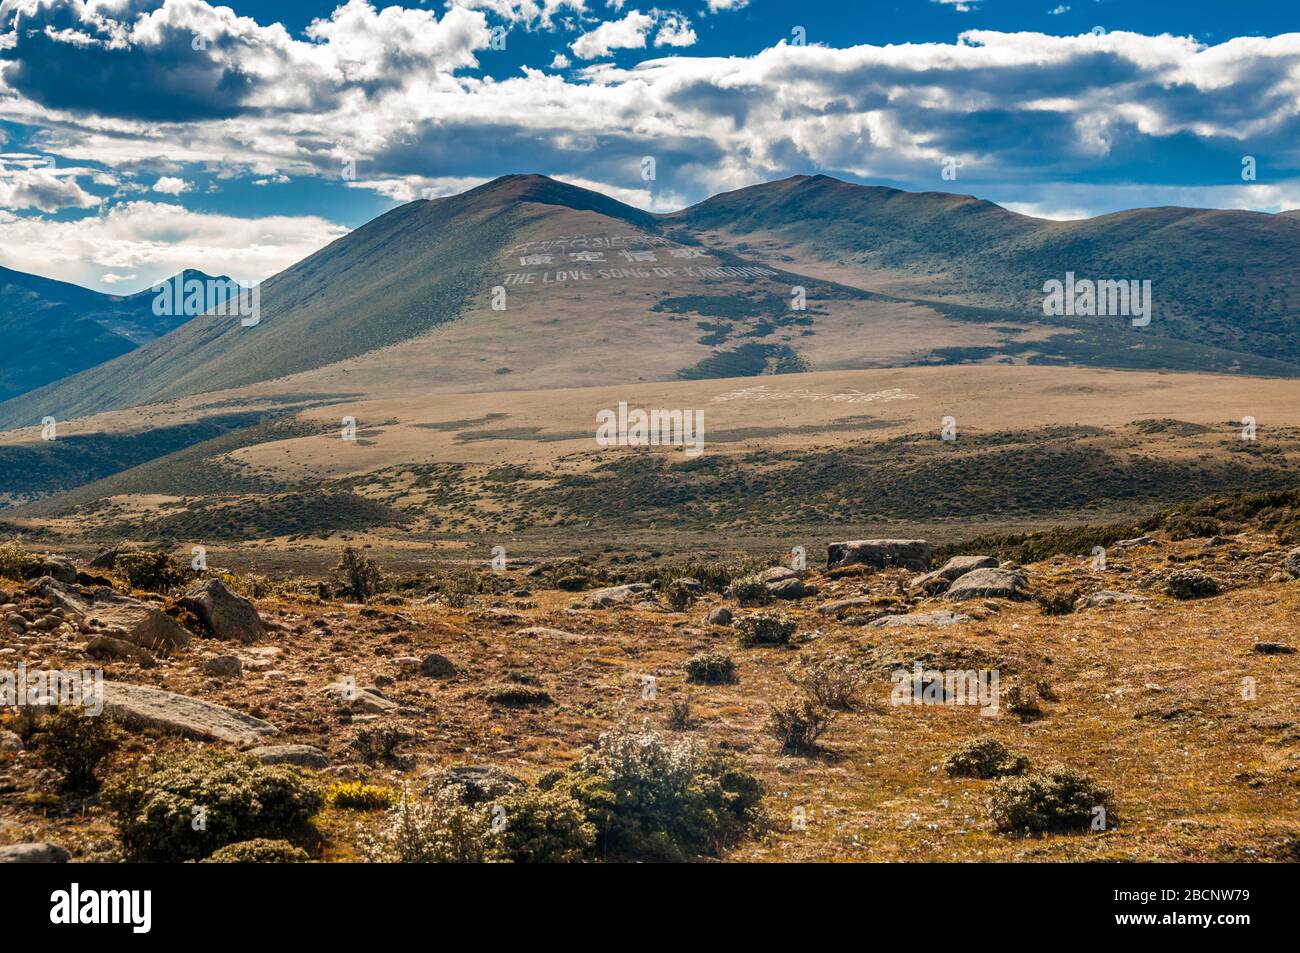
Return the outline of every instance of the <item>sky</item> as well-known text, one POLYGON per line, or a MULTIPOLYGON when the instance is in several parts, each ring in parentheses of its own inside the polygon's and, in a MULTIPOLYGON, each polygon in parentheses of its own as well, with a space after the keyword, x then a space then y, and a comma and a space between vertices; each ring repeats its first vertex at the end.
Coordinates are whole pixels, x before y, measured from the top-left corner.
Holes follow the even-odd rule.
POLYGON ((867 0, 855 3, 812 0, 437 0, 396 5, 283 0, 216 5, 200 0, 0 0, 0 265, 116 294, 132 293, 186 267, 260 281, 399 203, 454 194, 505 173, 540 172, 657 212, 677 209, 725 191, 804 172, 905 189, 969 193, 1030 215, 1073 219, 1136 207, 1180 205, 1274 212, 1300 207, 1300 28, 1300 4, 1205 0, 867 0))

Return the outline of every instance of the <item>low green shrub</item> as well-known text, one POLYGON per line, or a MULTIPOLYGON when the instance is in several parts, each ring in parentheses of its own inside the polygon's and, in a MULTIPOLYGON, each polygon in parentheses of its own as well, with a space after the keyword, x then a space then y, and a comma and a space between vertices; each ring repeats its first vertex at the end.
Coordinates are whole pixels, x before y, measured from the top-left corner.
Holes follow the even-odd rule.
POLYGON ((700 684, 729 684, 737 681, 736 664, 730 655, 714 652, 703 652, 688 658, 685 664, 685 669, 688 682, 700 684))
POLYGON ((742 646, 769 645, 787 645, 796 629, 796 622, 779 612, 759 611, 737 619, 733 624, 739 635, 739 641, 742 646))
POLYGON ((1091 826, 1099 808, 1110 814, 1112 792, 1099 786, 1088 776, 1058 766, 1051 769, 996 781, 989 796, 988 809, 998 831, 1005 832, 1028 832, 1033 833, 1086 830, 1091 826))
POLYGON ((301 863, 309 861, 309 857, 306 852, 285 840, 260 838, 233 843, 220 848, 201 863, 301 863))
POLYGON ((948 776, 988 779, 1021 774, 1030 767, 1028 758, 1013 754, 1003 742, 991 737, 968 742, 946 757, 943 766, 948 776))
POLYGON ((482 863, 497 859, 498 838, 491 828, 491 814, 481 806, 472 807, 463 803, 457 787, 453 785, 430 792, 428 799, 418 800, 405 796, 387 812, 383 822, 376 830, 364 832, 360 840, 361 851, 370 861, 390 863, 482 863))
POLYGON ((1212 577, 1199 570, 1192 568, 1183 568, 1172 573, 1168 579, 1165 588, 1168 595, 1180 600, 1188 600, 1218 595, 1222 591, 1219 583, 1212 577))
POLYGON ((597 838, 596 828, 588 819, 580 803, 561 791, 524 788, 502 799, 493 806, 492 817, 500 834, 494 853, 502 860, 519 863, 552 863, 575 862, 590 858, 597 838))
POLYGON ((78 708, 62 708, 55 713, 36 722, 32 743, 41 759, 61 774, 63 786, 68 790, 93 791, 99 787, 97 772, 99 765, 120 747, 123 735, 111 718, 105 715, 89 716, 78 708))
POLYGON ((174 559, 167 552, 138 550, 119 554, 114 561, 114 572, 133 588, 158 593, 167 593, 197 578, 197 574, 189 566, 174 559))
POLYGON ((351 782, 337 782, 330 787, 327 796, 328 803, 336 808, 361 811, 386 810, 398 803, 401 798, 400 792, 389 786, 368 784, 358 781, 351 782))

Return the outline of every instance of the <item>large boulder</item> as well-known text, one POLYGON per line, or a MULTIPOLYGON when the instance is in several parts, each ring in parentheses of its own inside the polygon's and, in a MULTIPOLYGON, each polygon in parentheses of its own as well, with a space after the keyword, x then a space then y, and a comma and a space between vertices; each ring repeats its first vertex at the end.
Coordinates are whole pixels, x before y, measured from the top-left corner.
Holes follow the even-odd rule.
POLYGON ((878 569, 893 568, 902 568, 920 571, 929 570, 933 553, 929 541, 918 539, 868 539, 848 541, 830 544, 827 553, 827 568, 860 564, 878 569))
POLYGON ((0 863, 67 863, 69 859, 69 853, 63 848, 52 843, 30 842, 0 847, 0 863))
POLYGON ((187 645, 191 638, 190 633, 156 606, 106 587, 90 588, 60 582, 47 575, 28 584, 29 592, 61 608, 75 620, 112 637, 155 651, 168 651, 187 645))
POLYGON ((973 617, 948 610, 935 610, 933 611, 904 614, 888 615, 874 620, 867 625, 871 628, 918 627, 944 627, 972 621, 973 617))
POLYGON ((266 628, 256 609, 250 601, 230 591, 220 579, 209 578, 190 587, 177 599, 177 603, 195 613, 216 638, 250 644, 260 641, 266 634, 266 628))
POLYGON ((102 686, 103 711, 129 727, 169 729, 189 738, 224 742, 242 747, 254 745, 279 731, 275 726, 263 720, 217 704, 148 686, 105 681, 102 686))
POLYGON ((1300 546, 1291 550, 1286 554, 1285 561, 1285 569, 1292 578, 1300 579, 1300 546))
POLYGON ((919 588, 932 593, 946 589, 947 585, 969 572, 983 568, 998 568, 999 562, 995 556, 962 555, 952 557, 940 568, 915 579, 910 584, 910 588, 919 588))
POLYGON ((76 567, 71 560, 63 556, 50 554, 43 557, 39 575, 51 577, 62 583, 75 583, 78 575, 76 567))
POLYGON ((998 598, 1019 599, 1028 598, 1028 580, 1022 572, 998 568, 982 568, 966 573, 953 582, 946 595, 948 599, 959 601, 974 598, 998 598))
POLYGON ((653 598, 653 591, 651 585, 644 583, 632 583, 625 585, 610 587, 586 593, 582 598, 582 602, 586 607, 603 609, 616 605, 633 603, 653 598))
POLYGON ((260 747, 249 749, 246 753, 256 758, 264 765, 285 764, 316 769, 322 769, 329 766, 328 756, 319 748, 303 744, 287 744, 260 747))

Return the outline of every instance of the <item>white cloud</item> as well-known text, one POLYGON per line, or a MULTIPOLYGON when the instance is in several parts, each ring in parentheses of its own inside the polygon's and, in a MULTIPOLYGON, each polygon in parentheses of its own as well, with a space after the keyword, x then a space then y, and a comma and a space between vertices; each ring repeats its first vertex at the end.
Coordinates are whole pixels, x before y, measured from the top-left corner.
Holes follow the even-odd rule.
POLYGON ((749 0, 708 0, 708 8, 710 12, 716 13, 721 11, 736 10, 747 7, 749 0))
POLYGON ((1048 15, 1061 15, 1069 11, 1072 7, 1062 4, 1048 11, 1048 15))
POLYGON ((570 48, 580 59, 592 59, 607 56, 615 49, 633 49, 645 47, 647 34, 654 25, 656 19, 633 9, 620 20, 604 22, 593 31, 584 34, 571 44, 570 48))
POLYGON ((697 36, 687 18, 678 14, 667 14, 662 21, 654 42, 655 47, 667 46, 676 47, 687 47, 693 45, 697 40, 697 36))
POLYGON ((78 175, 90 175, 90 169, 60 169, 45 165, 43 157, 15 154, 0 158, 0 208, 16 210, 33 209, 49 213, 64 209, 82 209, 96 207, 103 199, 84 190, 77 180, 78 175))
POLYGON ((932 2, 953 6, 956 11, 961 12, 971 12, 976 5, 977 0, 932 0, 932 2))
POLYGON ((571 64, 569 58, 562 53, 557 53, 552 61, 550 65, 552 69, 567 69, 571 64))
POLYGON ((541 4, 534 0, 446 0, 447 8, 458 7, 489 12, 502 20, 523 25, 529 29, 541 29, 550 30, 556 27, 554 20, 557 14, 566 9, 579 16, 586 12, 585 0, 542 0, 541 4))
POLYGON ((177 205, 138 201, 121 203, 105 213, 74 221, 24 218, 0 212, 0 265, 107 291, 127 278, 106 278, 104 274, 138 276, 140 288, 186 268, 198 268, 212 274, 226 274, 242 280, 260 280, 295 263, 349 230, 315 216, 280 216, 245 218, 189 211, 177 205))
POLYGON ((173 195, 179 195, 191 189, 192 183, 178 177, 162 176, 152 185, 152 191, 162 194, 173 195))

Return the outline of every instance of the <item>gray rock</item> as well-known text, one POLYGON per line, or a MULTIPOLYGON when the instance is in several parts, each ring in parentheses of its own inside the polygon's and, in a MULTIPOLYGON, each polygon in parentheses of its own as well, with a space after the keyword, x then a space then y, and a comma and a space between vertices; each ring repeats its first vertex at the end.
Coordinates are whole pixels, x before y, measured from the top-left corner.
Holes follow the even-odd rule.
POLYGON ((924 612, 885 616, 868 623, 869 628, 914 627, 944 627, 972 621, 973 617, 948 610, 935 610, 924 612))
POLYGON ((765 584, 770 586, 773 584, 793 579, 798 579, 798 573, 791 569, 783 566, 776 566, 762 571, 755 575, 757 579, 765 584))
POLYGON ((14 753, 24 751, 24 745, 19 735, 11 731, 5 730, 0 730, 0 753, 14 753))
POLYGON ((860 564, 879 569, 898 567, 919 571, 929 570, 932 558, 931 547, 928 541, 917 539, 870 539, 848 541, 830 544, 827 553, 827 568, 860 564))
POLYGON ((29 591, 57 606, 78 623, 85 621, 94 626, 109 630, 115 637, 154 651, 168 651, 187 645, 191 638, 190 633, 154 605, 105 587, 91 588, 65 584, 46 575, 28 585, 29 591))
POLYGON ((791 577, 768 583, 767 587, 769 594, 776 598, 791 600, 801 598, 807 594, 807 588, 801 579, 795 577, 791 577))
POLYGON ((586 641, 590 636, 573 633, 555 628, 543 626, 534 626, 516 630, 513 635, 519 638, 536 638, 553 639, 563 641, 586 641))
POLYGON ((1082 608, 1096 608, 1115 604, 1146 603, 1152 601, 1151 597, 1130 593, 1116 591, 1104 590, 1089 595, 1080 600, 1082 608))
POLYGON ((267 630, 256 609, 250 601, 230 591, 219 579, 209 578, 187 589, 177 600, 178 604, 194 612, 216 638, 251 644, 263 639, 267 630))
POLYGON ((1114 546, 1120 549, 1127 549, 1144 546, 1152 545, 1158 542, 1154 537, 1144 535, 1139 537, 1117 541, 1114 546))
POLYGON ((90 638, 86 646, 86 654, 96 658, 123 659, 135 660, 142 668, 151 668, 157 665, 156 657, 152 652, 145 648, 124 640, 102 635, 98 635, 90 638))
POLYGON ((1253 649, 1256 653, 1273 655, 1276 654, 1294 654, 1297 650, 1292 646, 1285 643, 1267 641, 1261 641, 1254 644, 1253 649))
POLYGON ((956 579, 946 593, 946 598, 957 601, 975 598, 999 598, 1020 599, 1027 598, 1027 578, 1022 572, 998 568, 982 568, 968 572, 956 579))
POLYGON ((433 769, 422 775, 426 780, 425 790, 431 793, 455 785, 462 789, 464 804, 475 805, 498 799, 526 786, 525 781, 495 765, 485 766, 473 765, 442 769, 433 769))
POLYGON ((913 585, 920 584, 922 580, 930 579, 941 580, 951 582, 972 571, 983 568, 997 568, 999 564, 997 558, 992 556, 963 555, 952 557, 940 568, 913 581, 913 585))
POLYGON ((420 663, 420 670, 422 674, 435 678, 448 678, 458 674, 458 668, 449 658, 437 653, 431 653, 423 658, 420 663))
POLYGON ((282 763, 315 769, 323 769, 329 766, 329 759, 321 749, 306 744, 289 744, 285 745, 263 746, 247 750, 247 754, 256 758, 263 764, 269 765, 282 763))
POLYGON ((138 728, 158 728, 177 732, 189 738, 219 741, 242 747, 255 745, 267 737, 277 734, 279 729, 266 721, 220 705, 156 688, 120 682, 104 681, 103 686, 103 710, 125 725, 138 728))
POLYGON ((115 568, 116 560, 118 556, 131 552, 135 548, 128 546, 116 546, 102 552, 93 558, 89 564, 90 568, 104 570, 111 570, 115 568))
POLYGON ((870 609, 876 601, 874 596, 861 596, 837 600, 823 604, 816 610, 821 613, 834 615, 838 618, 849 611, 857 609, 866 610, 870 609))
POLYGON ((1285 567, 1290 577, 1300 579, 1300 547, 1291 550, 1286 554, 1285 561, 1285 567))
POLYGON ((201 667, 204 672, 220 677, 241 677, 243 668, 241 660, 235 655, 226 654, 212 657, 204 660, 201 667))
POLYGON ((43 557, 41 568, 41 575, 51 577, 62 583, 75 583, 77 578, 77 570, 72 561, 65 557, 51 554, 43 557))
POLYGON ((586 593, 582 598, 582 603, 589 608, 608 608, 614 605, 631 603, 653 598, 652 586, 645 583, 633 583, 625 585, 610 587, 586 593))
POLYGON ((69 855, 65 849, 55 844, 38 842, 29 842, 0 847, 0 863, 68 863, 69 855))
POLYGON ((349 681, 339 681, 326 686, 320 691, 341 705, 353 711, 374 714, 385 714, 397 712, 401 706, 385 697, 374 687, 360 687, 349 681))
POLYGON ((730 624, 733 620, 734 616, 731 609, 722 605, 713 609, 709 614, 707 618, 708 623, 715 625, 725 626, 730 624))

